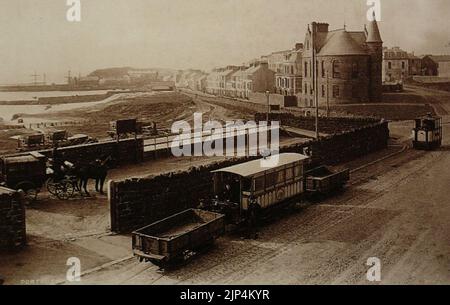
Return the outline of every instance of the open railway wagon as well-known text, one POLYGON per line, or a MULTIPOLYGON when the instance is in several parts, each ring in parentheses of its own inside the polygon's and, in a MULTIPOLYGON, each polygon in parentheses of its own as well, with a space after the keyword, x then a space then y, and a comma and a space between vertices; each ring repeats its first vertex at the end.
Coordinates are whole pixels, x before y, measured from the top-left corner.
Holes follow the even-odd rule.
POLYGON ((165 267, 166 265, 185 260, 193 256, 196 252, 201 250, 209 245, 213 244, 215 239, 224 233, 225 229, 224 215, 202 210, 194 209, 189 209, 152 224, 136 231, 132 235, 132 239, 133 253, 142 261, 149 261, 160 267, 165 267))
POLYGON ((350 170, 348 169, 343 170, 335 172, 324 166, 322 166, 306 172, 305 175, 306 184, 305 187, 306 191, 311 195, 317 195, 322 196, 327 195, 333 192, 343 188, 350 178, 350 170))
POLYGON ((438 148, 442 145, 442 118, 428 114, 427 116, 415 119, 415 127, 412 132, 413 136, 413 147, 416 149, 430 150, 438 148))
POLYGON ((47 177, 46 168, 46 158, 42 154, 35 152, 31 152, 23 155, 0 157, 0 183, 9 188, 16 190, 22 190, 25 194, 25 203, 30 204, 35 201, 40 190, 45 183, 47 177))

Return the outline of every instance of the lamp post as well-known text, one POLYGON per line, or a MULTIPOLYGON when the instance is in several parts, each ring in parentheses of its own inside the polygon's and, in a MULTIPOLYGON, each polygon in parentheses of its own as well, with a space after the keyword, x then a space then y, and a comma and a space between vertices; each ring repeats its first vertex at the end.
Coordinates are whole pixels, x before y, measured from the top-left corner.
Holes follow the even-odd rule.
POLYGON ((266 119, 267 123, 269 122, 270 106, 270 91, 267 90, 266 92, 267 102, 267 110, 266 119))

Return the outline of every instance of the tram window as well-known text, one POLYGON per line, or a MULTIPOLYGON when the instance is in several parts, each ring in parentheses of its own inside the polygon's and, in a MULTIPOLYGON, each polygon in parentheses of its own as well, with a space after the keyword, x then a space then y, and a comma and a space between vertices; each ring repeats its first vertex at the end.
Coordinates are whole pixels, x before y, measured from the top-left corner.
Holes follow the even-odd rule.
POLYGON ((265 177, 264 176, 260 176, 262 177, 257 178, 253 181, 255 181, 255 190, 256 192, 264 190, 264 185, 265 179, 264 181, 265 177))
POLYGON ((277 180, 277 172, 272 172, 274 173, 270 173, 266 174, 266 188, 267 188, 271 187, 275 185, 277 180))
POLYGON ((296 177, 300 177, 302 175, 301 171, 301 167, 300 165, 296 165, 294 169, 294 176, 296 177))
POLYGON ((283 170, 279 171, 276 173, 277 175, 276 183, 278 184, 286 182, 285 181, 285 172, 286 171, 283 170))
POLYGON ((286 180, 289 180, 293 179, 293 168, 291 167, 292 168, 287 168, 286 171, 286 180))
POLYGON ((242 191, 247 192, 251 191, 252 183, 251 179, 243 179, 242 182, 242 191))

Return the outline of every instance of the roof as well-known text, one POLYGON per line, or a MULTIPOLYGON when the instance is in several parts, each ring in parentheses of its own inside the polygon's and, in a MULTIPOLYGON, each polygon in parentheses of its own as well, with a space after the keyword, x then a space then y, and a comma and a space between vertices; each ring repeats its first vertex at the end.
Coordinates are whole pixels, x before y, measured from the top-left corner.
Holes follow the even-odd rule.
POLYGON ((3 161, 7 164, 26 163, 35 162, 40 161, 31 155, 26 155, 22 156, 5 157, 3 161))
POLYGON ((267 167, 263 167, 263 159, 255 160, 225 168, 219 170, 213 171, 213 173, 222 172, 230 173, 238 175, 244 177, 250 177, 268 170, 275 168, 281 167, 295 162, 302 161, 309 159, 310 158, 302 154, 290 153, 285 153, 269 157, 266 159, 268 163, 272 158, 279 157, 278 161, 275 166, 267 167))
POLYGON ((430 55, 429 57, 435 62, 449 62, 450 60, 450 55, 430 55))
POLYGON ((381 37, 377 22, 375 18, 375 13, 373 21, 369 22, 368 26, 367 27, 367 38, 366 42, 371 43, 376 42, 378 43, 383 42, 381 38, 381 37))
POLYGON ((368 54, 361 44, 356 41, 353 37, 358 38, 360 35, 350 33, 345 30, 338 30, 340 31, 330 32, 322 48, 318 54, 319 56, 323 56, 358 55, 368 55, 368 54))

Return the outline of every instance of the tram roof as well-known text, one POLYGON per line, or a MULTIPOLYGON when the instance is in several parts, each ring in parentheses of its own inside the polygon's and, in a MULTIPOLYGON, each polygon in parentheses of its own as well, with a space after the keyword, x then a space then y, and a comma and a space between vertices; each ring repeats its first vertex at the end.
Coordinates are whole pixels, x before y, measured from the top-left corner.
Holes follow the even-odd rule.
MULTIPOLYGON (((255 160, 232 166, 218 170, 212 172, 214 173, 221 172, 231 173, 244 177, 250 177, 268 170, 288 165, 295 162, 302 161, 309 159, 309 157, 301 154, 291 153, 285 153, 277 155, 279 159, 276 165, 268 167, 263 166, 262 159, 255 160)), ((265 160, 269 161, 275 156, 270 156, 265 160)))

